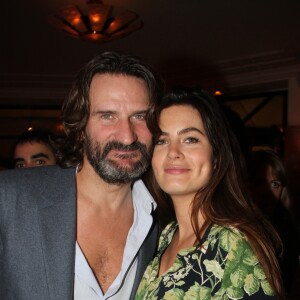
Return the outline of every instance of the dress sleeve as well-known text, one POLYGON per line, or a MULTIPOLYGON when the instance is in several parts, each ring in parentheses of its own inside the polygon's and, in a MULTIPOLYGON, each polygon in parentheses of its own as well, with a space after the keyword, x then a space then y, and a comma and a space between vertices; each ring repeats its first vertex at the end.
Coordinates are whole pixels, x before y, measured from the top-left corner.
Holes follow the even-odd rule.
POLYGON ((227 232, 226 236, 220 235, 219 246, 228 253, 224 260, 224 271, 221 285, 219 291, 216 291, 214 300, 226 298, 233 299, 237 299, 266 300, 277 299, 277 298, 267 279, 262 267, 246 239, 242 236, 233 232, 229 233, 227 232))

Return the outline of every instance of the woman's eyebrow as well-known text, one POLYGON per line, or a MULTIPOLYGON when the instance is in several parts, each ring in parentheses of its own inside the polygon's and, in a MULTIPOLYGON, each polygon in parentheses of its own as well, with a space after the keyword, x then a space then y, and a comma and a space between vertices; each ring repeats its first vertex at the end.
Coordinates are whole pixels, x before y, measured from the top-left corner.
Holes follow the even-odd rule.
POLYGON ((199 133, 204 136, 206 135, 199 129, 195 127, 187 127, 189 128, 185 128, 179 131, 178 134, 179 135, 185 134, 190 132, 195 131, 199 133))
MULTIPOLYGON (((190 127, 182 129, 177 132, 178 135, 182 135, 190 132, 195 131, 199 133, 204 136, 206 135, 199 129, 194 127, 190 127)), ((167 132, 163 131, 162 130, 160 135, 163 136, 168 136, 169 134, 167 132)))

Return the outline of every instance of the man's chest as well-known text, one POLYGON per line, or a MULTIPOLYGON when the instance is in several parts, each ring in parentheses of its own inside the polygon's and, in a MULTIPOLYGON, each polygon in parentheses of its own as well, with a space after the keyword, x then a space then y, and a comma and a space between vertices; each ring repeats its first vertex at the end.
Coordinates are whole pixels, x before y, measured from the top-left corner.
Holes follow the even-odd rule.
POLYGON ((125 231, 123 227, 117 229, 115 225, 113 230, 109 225, 103 226, 97 230, 87 230, 78 226, 77 241, 85 257, 97 280, 104 294, 119 273, 121 269, 126 241, 129 228, 125 231))

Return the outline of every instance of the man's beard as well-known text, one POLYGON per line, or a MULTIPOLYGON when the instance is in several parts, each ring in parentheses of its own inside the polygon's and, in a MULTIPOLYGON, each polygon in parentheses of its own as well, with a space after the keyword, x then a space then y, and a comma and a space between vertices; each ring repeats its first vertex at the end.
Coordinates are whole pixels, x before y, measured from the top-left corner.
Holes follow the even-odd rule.
MULTIPOLYGON (((137 141, 130 145, 125 145, 117 141, 108 142, 101 150, 99 143, 95 141, 86 134, 85 143, 85 152, 89 162, 97 174, 106 182, 110 184, 124 184, 129 183, 141 177, 142 174, 146 171, 150 164, 153 147, 149 147, 148 150, 146 145, 137 141), (124 151, 137 151, 141 154, 141 158, 134 162, 128 163, 128 166, 123 166, 118 162, 108 158, 107 157, 111 150, 124 151)), ((123 153, 116 156, 119 161, 128 160, 135 157, 137 153, 123 153)))

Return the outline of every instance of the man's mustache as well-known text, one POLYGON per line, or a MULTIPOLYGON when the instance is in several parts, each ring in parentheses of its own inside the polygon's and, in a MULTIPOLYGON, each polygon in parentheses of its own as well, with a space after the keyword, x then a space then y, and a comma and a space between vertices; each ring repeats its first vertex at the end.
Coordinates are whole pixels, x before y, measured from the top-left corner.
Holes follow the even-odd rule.
MULTIPOLYGON (((104 158, 108 155, 110 151, 114 150, 121 151, 134 151, 138 150, 139 151, 143 154, 146 154, 147 156, 147 149, 146 145, 141 143, 142 142, 137 141, 129 145, 124 145, 123 143, 116 141, 110 141, 112 142, 108 142, 104 147, 102 153, 102 158, 104 158)), ((123 154, 119 157, 124 158, 128 158, 132 157, 132 154, 125 154, 126 157, 122 157, 125 155, 123 154)))

